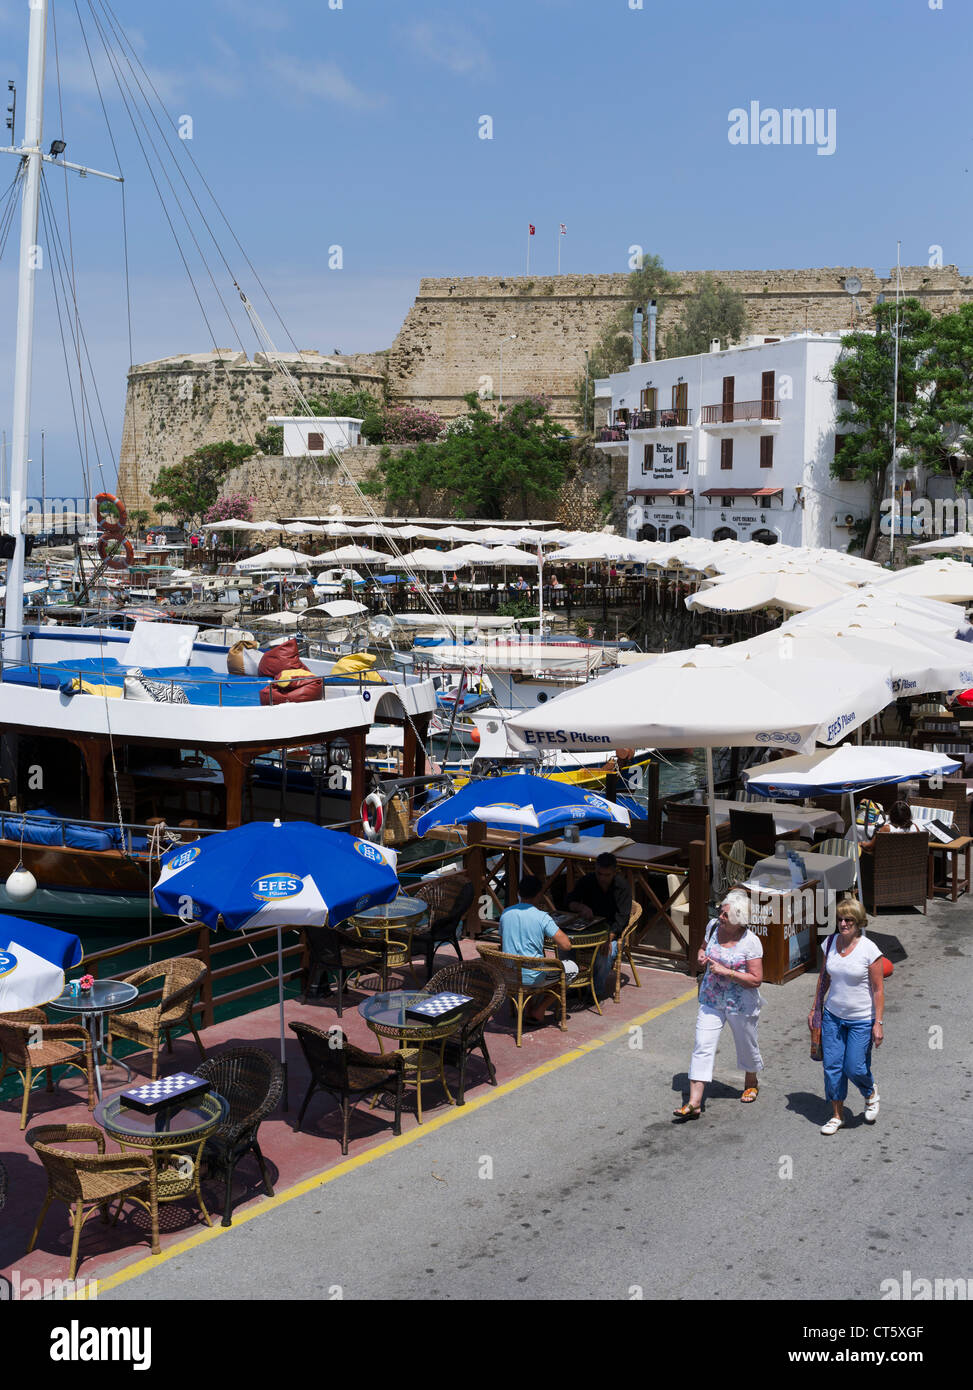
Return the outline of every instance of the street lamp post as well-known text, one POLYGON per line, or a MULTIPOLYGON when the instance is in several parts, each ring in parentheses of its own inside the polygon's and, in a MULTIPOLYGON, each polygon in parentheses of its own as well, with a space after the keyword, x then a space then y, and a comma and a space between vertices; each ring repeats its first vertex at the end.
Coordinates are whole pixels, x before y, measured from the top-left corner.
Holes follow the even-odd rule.
POLYGON ((500 364, 499 387, 499 399, 498 414, 502 412, 503 396, 503 349, 505 341, 510 341, 518 337, 514 332, 500 341, 499 350, 500 364))

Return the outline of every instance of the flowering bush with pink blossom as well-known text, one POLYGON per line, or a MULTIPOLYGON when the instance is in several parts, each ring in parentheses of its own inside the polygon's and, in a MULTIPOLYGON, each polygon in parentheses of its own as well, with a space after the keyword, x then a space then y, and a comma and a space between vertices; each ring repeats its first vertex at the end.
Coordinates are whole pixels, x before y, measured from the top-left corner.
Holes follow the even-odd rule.
POLYGON ((392 406, 386 412, 384 426, 385 443, 412 443, 439 439, 443 432, 443 422, 440 416, 434 412, 410 406, 392 406))
POLYGON ((221 521, 234 520, 253 521, 253 508, 256 501, 255 497, 248 497, 242 494, 228 494, 219 498, 204 514, 204 522, 208 523, 221 521))

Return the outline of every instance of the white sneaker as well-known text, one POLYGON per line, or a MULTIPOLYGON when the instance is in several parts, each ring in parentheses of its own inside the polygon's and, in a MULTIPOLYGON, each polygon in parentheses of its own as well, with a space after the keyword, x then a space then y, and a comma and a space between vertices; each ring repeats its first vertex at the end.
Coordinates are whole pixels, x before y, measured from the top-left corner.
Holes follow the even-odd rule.
POLYGON ((834 1135, 838 1130, 844 1126, 844 1119, 837 1116, 833 1116, 821 1127, 820 1134, 828 1136, 834 1135))
POLYGON ((879 1092, 876 1088, 866 1102, 866 1107, 864 1113, 864 1119, 866 1123, 873 1124, 878 1116, 880 1107, 879 1103, 880 1099, 879 1092))

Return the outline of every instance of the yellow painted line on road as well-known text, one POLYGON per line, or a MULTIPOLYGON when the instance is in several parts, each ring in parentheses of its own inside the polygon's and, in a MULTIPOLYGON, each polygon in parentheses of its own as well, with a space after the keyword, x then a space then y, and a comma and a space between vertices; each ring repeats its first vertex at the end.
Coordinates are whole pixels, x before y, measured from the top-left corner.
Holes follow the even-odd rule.
MULTIPOLYGON (((113 1289, 225 1233, 290 1201, 391 1153, 460 1119, 540 1078, 547 1076, 629 1033, 633 1028, 641 1027, 684 1003, 698 998, 695 985, 691 990, 624 1023, 603 1037, 578 1045, 570 1051, 541 1064, 527 1072, 485 1092, 461 1107, 453 1106, 434 1118, 309 1178, 233 1216, 233 1227, 225 1228, 218 1224, 203 1229, 156 1255, 147 1256, 104 1278, 97 1278, 97 1293, 113 1289)), ((87 1288, 75 1297, 83 1300, 88 1297, 87 1288)))

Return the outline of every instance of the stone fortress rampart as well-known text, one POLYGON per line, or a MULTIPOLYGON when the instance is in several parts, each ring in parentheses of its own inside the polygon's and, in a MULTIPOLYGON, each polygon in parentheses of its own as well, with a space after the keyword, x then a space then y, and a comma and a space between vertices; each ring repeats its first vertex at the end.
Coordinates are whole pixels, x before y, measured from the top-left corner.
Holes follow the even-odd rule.
MULTIPOLYGON (((509 400, 534 392, 550 397, 554 416, 570 428, 575 426, 576 383, 585 371, 585 353, 629 297, 627 274, 425 279, 389 351, 330 358, 312 350, 280 355, 306 396, 319 395, 330 388, 362 385, 397 402, 432 409, 448 419, 464 413, 463 396, 472 391, 500 391, 500 345, 503 341, 503 396, 509 400)), ((129 374, 118 487, 130 510, 142 507, 156 517, 148 486, 163 465, 174 463, 202 444, 227 439, 248 443, 270 415, 296 412, 287 379, 259 352, 251 362, 243 353, 223 351, 172 357, 133 367, 129 374)), ((774 336, 801 331, 848 331, 855 325, 855 307, 843 284, 850 275, 862 281, 857 322, 867 327, 876 295, 895 295, 895 273, 880 277, 870 268, 850 267, 710 272, 745 296, 753 333, 774 336)), ((901 269, 902 290, 939 315, 973 299, 973 279, 947 267, 909 266, 901 269)), ((680 289, 665 299, 659 323, 660 343, 704 271, 680 272, 680 289)), ((352 468, 367 471, 365 451, 347 461, 352 468)), ((322 495, 321 508, 342 503, 322 495)), ((262 512, 267 488, 257 488, 262 512)))

